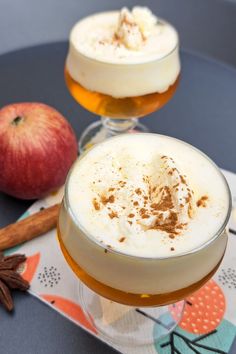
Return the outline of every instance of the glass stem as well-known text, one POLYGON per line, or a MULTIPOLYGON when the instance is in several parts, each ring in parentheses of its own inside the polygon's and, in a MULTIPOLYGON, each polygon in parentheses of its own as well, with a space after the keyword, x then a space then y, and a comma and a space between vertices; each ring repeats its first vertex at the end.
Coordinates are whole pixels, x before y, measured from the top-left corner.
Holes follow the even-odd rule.
POLYGON ((134 130, 138 122, 137 118, 125 119, 114 119, 107 117, 103 116, 101 117, 103 126, 108 130, 111 135, 111 136, 120 134, 125 133, 126 133, 130 130, 134 130))

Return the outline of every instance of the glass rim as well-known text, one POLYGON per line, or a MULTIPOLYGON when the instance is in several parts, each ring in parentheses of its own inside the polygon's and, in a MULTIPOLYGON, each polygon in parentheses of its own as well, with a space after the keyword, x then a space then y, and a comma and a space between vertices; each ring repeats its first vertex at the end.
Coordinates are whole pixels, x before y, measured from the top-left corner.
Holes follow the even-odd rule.
MULTIPOLYGON (((68 194, 68 187, 70 178, 75 167, 86 155, 98 145, 104 143, 102 142, 95 145, 81 155, 73 164, 67 176, 65 184, 65 191, 63 201, 65 207, 72 219, 75 224, 82 232, 86 239, 95 244, 99 247, 105 251, 106 250, 116 255, 130 258, 135 259, 140 259, 148 261, 162 260, 169 259, 174 259, 187 256, 196 253, 201 250, 208 247, 215 240, 223 234, 225 230, 231 214, 232 204, 232 198, 229 186, 227 181, 220 169, 212 159, 199 149, 192 145, 186 142, 174 137, 168 136, 163 134, 151 133, 139 133, 139 135, 153 135, 167 138, 173 140, 177 141, 193 149, 200 154, 210 162, 215 168, 218 172, 226 188, 227 193, 228 197, 228 208, 226 216, 222 224, 212 237, 202 244, 198 246, 193 249, 186 252, 182 252, 176 255, 152 257, 135 255, 123 252, 109 247, 91 235, 79 221, 70 206, 68 194)), ((103 142, 116 139, 120 137, 120 135, 108 138, 103 142)))
MULTIPOLYGON (((105 12, 100 12, 86 16, 82 18, 74 24, 72 28, 71 29, 69 36, 69 46, 71 46, 76 50, 77 54, 78 54, 85 57, 85 58, 98 63, 108 65, 112 65, 116 66, 119 65, 123 66, 127 65, 128 66, 132 66, 141 65, 154 62, 159 62, 167 58, 178 49, 179 50, 180 43, 179 36, 177 29, 169 22, 164 19, 158 17, 158 22, 156 23, 167 24, 173 28, 176 33, 177 40, 176 43, 170 51, 166 54, 164 56, 155 58, 155 55, 152 55, 151 59, 147 59, 139 62, 133 63, 131 63, 124 61, 119 62, 114 60, 115 61, 105 61, 101 59, 95 58, 85 53, 77 48, 72 42, 72 37, 76 27, 79 23, 88 18, 98 14, 120 12, 118 11, 103 11, 105 12)), ((68 56, 69 51, 68 49, 67 56, 68 56)))

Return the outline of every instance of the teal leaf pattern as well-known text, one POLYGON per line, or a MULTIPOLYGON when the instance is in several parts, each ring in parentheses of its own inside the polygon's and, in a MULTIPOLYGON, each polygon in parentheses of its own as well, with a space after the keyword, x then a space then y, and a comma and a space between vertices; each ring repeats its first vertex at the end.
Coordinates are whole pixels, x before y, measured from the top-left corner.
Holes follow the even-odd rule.
MULTIPOLYGON (((185 331, 178 326, 172 333, 156 343, 155 346, 157 353, 166 354, 171 354, 169 353, 178 354, 224 354, 228 353, 236 334, 236 326, 230 322, 224 319, 218 327, 214 330, 206 334, 202 335, 196 335, 185 331)), ((155 331, 159 329, 154 325, 154 337, 155 335, 155 331)))

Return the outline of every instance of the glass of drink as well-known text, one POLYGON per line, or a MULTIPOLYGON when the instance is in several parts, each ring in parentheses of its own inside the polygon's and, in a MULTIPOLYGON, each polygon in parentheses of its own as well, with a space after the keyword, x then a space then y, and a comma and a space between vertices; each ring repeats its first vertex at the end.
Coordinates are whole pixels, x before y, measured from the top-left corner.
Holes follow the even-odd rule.
POLYGON ((73 166, 67 179, 64 199, 61 207, 58 224, 58 236, 61 248, 66 260, 79 279, 79 290, 80 302, 91 323, 106 340, 116 344, 141 345, 154 342, 173 330, 181 318, 184 305, 183 299, 204 285, 213 275, 219 266, 224 255, 227 243, 226 227, 231 209, 231 196, 226 180, 215 164, 204 154, 192 146, 179 140, 165 136, 148 133, 120 135, 104 141, 86 152, 73 166), (175 311, 170 311, 169 305, 175 307, 175 311))
POLYGON ((92 124, 84 131, 79 141, 81 151, 109 137, 123 133, 132 132, 147 132, 147 128, 143 124, 139 123, 138 119, 159 109, 169 101, 175 92, 179 79, 180 69, 178 33, 168 22, 156 18, 148 8, 136 7, 131 12, 125 8, 120 11, 106 12, 93 15, 79 21, 73 28, 70 35, 69 48, 65 66, 65 78, 68 89, 77 102, 86 109, 101 116, 101 120, 92 124))

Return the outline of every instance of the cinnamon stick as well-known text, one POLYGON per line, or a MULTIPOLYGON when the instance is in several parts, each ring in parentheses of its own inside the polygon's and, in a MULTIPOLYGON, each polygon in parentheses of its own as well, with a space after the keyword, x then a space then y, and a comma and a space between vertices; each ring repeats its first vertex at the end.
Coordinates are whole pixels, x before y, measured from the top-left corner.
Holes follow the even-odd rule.
POLYGON ((59 212, 60 204, 57 204, 53 206, 42 210, 15 223, 9 225, 1 229, 0 230, 0 250, 4 250, 30 240, 43 234, 51 230, 56 227, 59 212))

